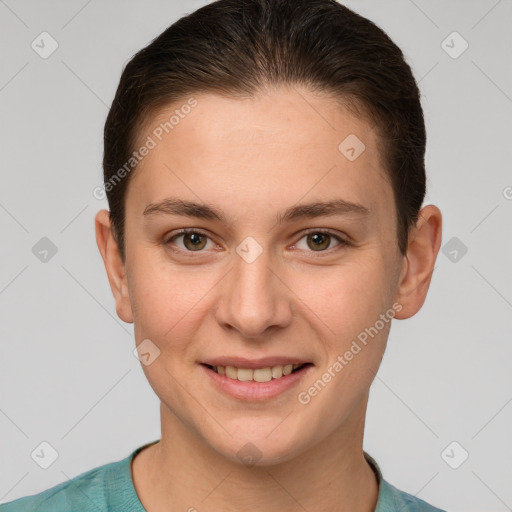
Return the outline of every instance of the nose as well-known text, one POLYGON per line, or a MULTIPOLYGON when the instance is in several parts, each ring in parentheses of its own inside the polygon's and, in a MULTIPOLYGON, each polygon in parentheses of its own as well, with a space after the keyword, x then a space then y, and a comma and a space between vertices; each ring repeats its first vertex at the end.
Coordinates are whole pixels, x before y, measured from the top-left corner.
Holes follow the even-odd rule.
POLYGON ((221 292, 216 309, 216 318, 219 324, 225 329, 236 330, 243 338, 254 339, 264 337, 269 331, 287 327, 290 323, 292 318, 292 292, 284 283, 285 279, 279 275, 278 269, 272 263, 268 256, 268 251, 264 250, 254 261, 248 262, 235 253, 234 260, 234 266, 227 276, 228 280, 221 292))

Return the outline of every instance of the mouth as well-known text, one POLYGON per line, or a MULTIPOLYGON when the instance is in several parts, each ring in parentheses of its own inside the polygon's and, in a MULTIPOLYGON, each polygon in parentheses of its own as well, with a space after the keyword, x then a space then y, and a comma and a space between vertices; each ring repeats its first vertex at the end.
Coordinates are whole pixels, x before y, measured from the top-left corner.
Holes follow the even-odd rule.
POLYGON ((203 363, 201 364, 214 372, 229 379, 237 381, 248 382, 252 381, 262 383, 278 380, 289 375, 294 374, 299 372, 307 367, 312 366, 312 363, 303 363, 268 366, 257 368, 252 368, 228 366, 214 365, 203 363))

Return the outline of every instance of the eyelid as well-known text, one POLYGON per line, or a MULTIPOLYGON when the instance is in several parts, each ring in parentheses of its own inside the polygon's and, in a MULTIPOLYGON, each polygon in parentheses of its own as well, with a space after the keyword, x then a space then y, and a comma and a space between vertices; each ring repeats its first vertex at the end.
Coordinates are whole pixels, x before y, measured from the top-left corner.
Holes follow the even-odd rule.
POLYGON ((166 243, 179 236, 182 235, 190 233, 196 233, 207 237, 211 239, 212 237, 206 232, 201 229, 197 228, 182 228, 177 231, 172 233, 166 237, 166 243))

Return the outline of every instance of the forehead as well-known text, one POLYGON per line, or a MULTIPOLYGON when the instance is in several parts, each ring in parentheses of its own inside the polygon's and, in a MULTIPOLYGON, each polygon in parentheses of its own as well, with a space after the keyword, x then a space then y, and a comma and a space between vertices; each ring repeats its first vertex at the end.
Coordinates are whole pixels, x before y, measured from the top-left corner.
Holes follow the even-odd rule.
POLYGON ((182 193, 219 202, 232 200, 235 194, 244 198, 246 203, 257 200, 270 203, 281 200, 296 202, 303 196, 324 196, 340 191, 346 200, 360 203, 364 201, 371 210, 380 202, 392 201, 392 192, 381 164, 377 135, 364 120, 353 115, 331 96, 316 94, 299 86, 291 88, 278 88, 247 98, 229 98, 211 93, 193 94, 193 103, 187 98, 159 110, 149 121, 139 135, 139 146, 151 138, 153 147, 138 165, 128 189, 128 195, 136 193, 141 202, 154 202, 179 189, 182 193))

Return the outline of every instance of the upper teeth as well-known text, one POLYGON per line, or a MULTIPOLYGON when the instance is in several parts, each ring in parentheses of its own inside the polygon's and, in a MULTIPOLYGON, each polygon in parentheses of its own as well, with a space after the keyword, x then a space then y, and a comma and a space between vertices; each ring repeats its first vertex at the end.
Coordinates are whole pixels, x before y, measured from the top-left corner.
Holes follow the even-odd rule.
POLYGON ((302 365, 299 364, 288 364, 286 365, 279 365, 255 369, 238 368, 230 366, 217 366, 213 367, 215 371, 221 375, 224 375, 234 380, 245 381, 267 382, 281 377, 284 375, 289 375, 294 370, 302 365))

